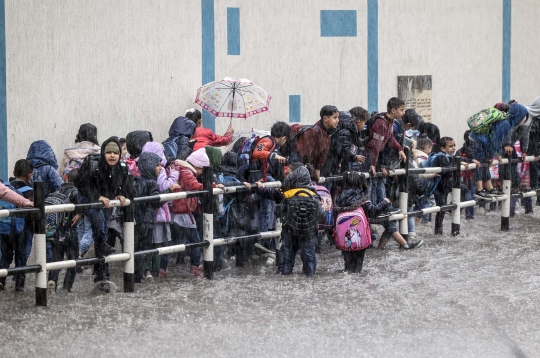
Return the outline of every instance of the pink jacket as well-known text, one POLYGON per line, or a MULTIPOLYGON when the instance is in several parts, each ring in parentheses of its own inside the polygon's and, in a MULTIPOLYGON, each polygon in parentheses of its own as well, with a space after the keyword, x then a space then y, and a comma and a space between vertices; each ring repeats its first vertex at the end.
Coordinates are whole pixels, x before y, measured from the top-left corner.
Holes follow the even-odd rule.
POLYGON ((18 194, 4 185, 4 184, 0 183, 0 198, 13 204, 17 206, 18 207, 26 207, 31 206, 32 202, 29 200, 18 194))
POLYGON ((99 154, 101 150, 100 146, 93 143, 86 141, 76 143, 69 148, 65 149, 63 158, 59 165, 58 172, 62 178, 64 174, 64 171, 71 160, 75 160, 81 163, 89 154, 99 154))

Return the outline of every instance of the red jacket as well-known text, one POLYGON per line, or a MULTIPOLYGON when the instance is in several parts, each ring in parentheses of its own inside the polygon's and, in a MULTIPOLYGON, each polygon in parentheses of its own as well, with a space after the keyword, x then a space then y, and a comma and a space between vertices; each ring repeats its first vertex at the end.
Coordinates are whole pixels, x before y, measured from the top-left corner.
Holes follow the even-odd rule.
POLYGON ((402 147, 399 144, 394 137, 393 132, 393 120, 388 117, 386 113, 383 112, 384 118, 378 117, 371 127, 370 137, 369 141, 367 145, 370 149, 370 166, 376 166, 378 161, 379 153, 384 149, 385 145, 389 142, 392 147, 397 151, 401 151, 402 147))
POLYGON ((267 172, 269 164, 267 163, 277 154, 272 152, 276 149, 276 145, 275 140, 271 137, 267 136, 268 137, 262 137, 257 144, 256 148, 253 151, 252 160, 258 160, 262 163, 263 177, 266 182, 267 179, 267 172))
POLYGON ((326 159, 330 146, 331 138, 321 121, 319 121, 314 125, 319 127, 319 130, 312 128, 305 130, 302 134, 295 138, 295 149, 302 161, 306 155, 309 159, 309 162, 317 169, 322 169, 326 159))
POLYGON ((195 133, 191 140, 197 140, 194 146, 193 150, 195 151, 201 148, 208 146, 222 146, 226 145, 230 143, 232 139, 232 135, 228 132, 223 136, 216 135, 213 131, 207 128, 199 127, 195 128, 195 133))

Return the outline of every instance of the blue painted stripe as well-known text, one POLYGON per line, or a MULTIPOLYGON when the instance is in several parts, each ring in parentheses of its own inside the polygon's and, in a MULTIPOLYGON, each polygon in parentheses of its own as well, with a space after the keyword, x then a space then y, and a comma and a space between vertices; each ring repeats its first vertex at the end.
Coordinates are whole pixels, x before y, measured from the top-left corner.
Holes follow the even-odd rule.
POLYGON ((357 37, 357 10, 320 10, 320 17, 321 37, 357 37))
MULTIPOLYGON (((202 85, 206 84, 215 80, 215 31, 214 0, 202 0, 201 3, 202 27, 202 85)), ((204 110, 202 112, 203 122, 203 126, 212 130, 215 131, 215 120, 214 116, 204 110)))
POLYGON ((511 27, 512 5, 512 0, 503 0, 503 34, 502 77, 502 100, 506 102, 510 100, 511 82, 511 27))
POLYGON ((368 0, 367 8, 368 16, 368 49, 367 53, 368 71, 367 77, 368 77, 368 112, 378 111, 378 0, 368 0))
POLYGON ((240 8, 227 8, 227 45, 228 55, 240 55, 240 8))
POLYGON ((289 95, 289 122, 301 122, 301 96, 299 95, 289 95))
POLYGON ((6 70, 6 48, 5 25, 5 0, 0 0, 0 178, 6 181, 8 180, 8 152, 7 143, 8 139, 7 132, 7 100, 6 79, 7 75, 6 70))

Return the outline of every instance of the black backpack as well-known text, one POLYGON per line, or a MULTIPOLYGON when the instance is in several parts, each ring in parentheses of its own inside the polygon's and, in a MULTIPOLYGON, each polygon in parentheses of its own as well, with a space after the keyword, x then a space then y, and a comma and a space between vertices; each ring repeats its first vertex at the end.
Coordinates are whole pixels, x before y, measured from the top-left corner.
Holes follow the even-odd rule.
POLYGON ((291 197, 283 201, 283 221, 290 233, 294 235, 306 235, 315 233, 318 227, 320 202, 318 196, 307 190, 299 190, 291 197), (308 196, 302 196, 299 194, 304 194, 308 196))
MULTIPOLYGON (((74 233, 76 234, 76 229, 71 228, 71 220, 73 217, 72 213, 66 212, 60 212, 56 213, 51 213, 46 216, 46 224, 45 228, 47 240, 58 240, 62 241, 67 238, 71 239, 74 233)), ((66 189, 57 191, 50 194, 45 198, 44 205, 60 205, 73 203, 73 196, 77 193, 77 189, 74 186, 66 189)))

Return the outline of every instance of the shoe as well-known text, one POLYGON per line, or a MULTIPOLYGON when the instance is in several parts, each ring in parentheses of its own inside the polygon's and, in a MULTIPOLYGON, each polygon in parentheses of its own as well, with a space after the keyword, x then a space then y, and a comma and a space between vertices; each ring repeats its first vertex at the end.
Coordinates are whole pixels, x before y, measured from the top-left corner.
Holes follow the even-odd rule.
POLYGON ((480 191, 476 191, 474 195, 474 198, 478 200, 489 201, 493 201, 493 200, 492 196, 489 195, 485 189, 484 189, 480 191))
POLYGON ((269 254, 268 253, 267 258, 265 265, 267 266, 271 266, 275 265, 276 255, 274 254, 269 254))
POLYGON ((99 257, 103 257, 108 256, 112 254, 117 250, 106 243, 103 243, 103 244, 96 248, 95 247, 96 256, 99 257))
POLYGON ((99 290, 103 292, 108 293, 110 292, 110 286, 109 282, 103 281, 105 282, 100 282, 99 286, 99 290))
POLYGON ((190 270, 190 274, 194 275, 192 276, 203 278, 204 276, 202 269, 195 265, 191 265, 190 270))
POLYGON ((160 278, 167 278, 167 272, 160 268, 158 276, 160 278))
POLYGON ((153 281, 153 277, 149 271, 145 277, 145 282, 149 282, 153 281))
POLYGON ((268 249, 259 243, 255 243, 254 246, 254 248, 260 252, 266 253, 269 254, 275 254, 275 252, 269 249, 268 249))
POLYGON ((56 284, 53 280, 49 280, 47 286, 48 292, 52 294, 53 293, 56 291, 56 284))
POLYGON ((499 196, 504 196, 504 192, 503 192, 496 188, 494 188, 487 193, 491 196, 492 196, 501 197, 499 196))
POLYGON ((417 242, 410 242, 408 243, 408 247, 401 246, 402 249, 407 250, 411 250, 419 247, 423 245, 423 240, 421 240, 417 242))

